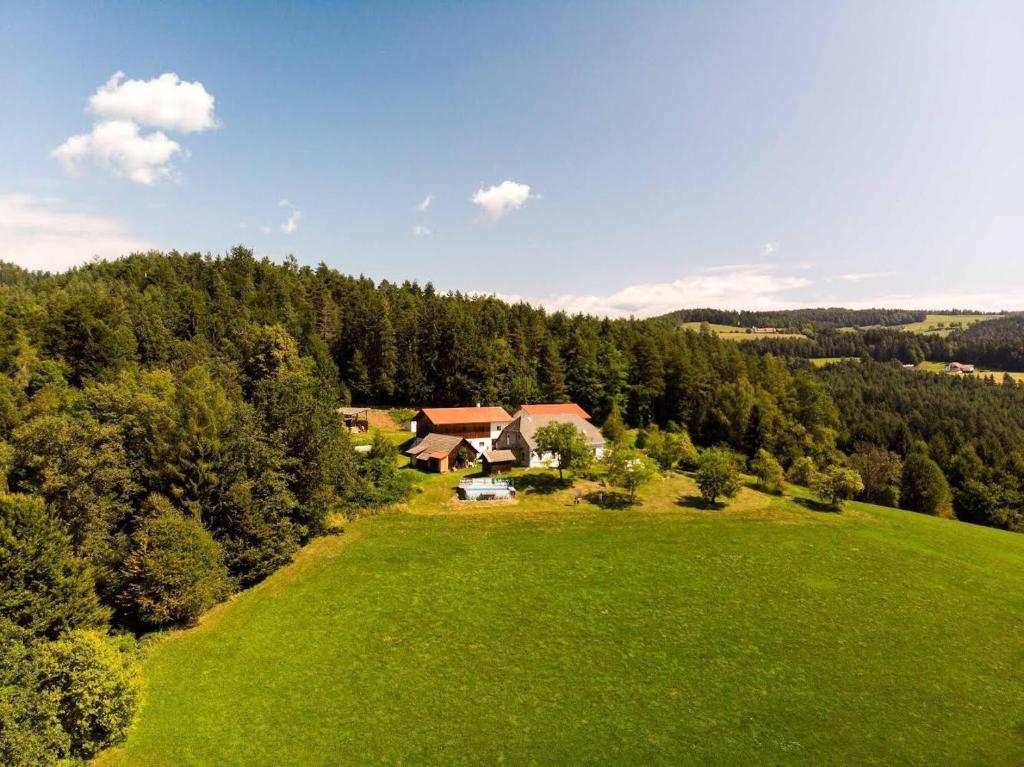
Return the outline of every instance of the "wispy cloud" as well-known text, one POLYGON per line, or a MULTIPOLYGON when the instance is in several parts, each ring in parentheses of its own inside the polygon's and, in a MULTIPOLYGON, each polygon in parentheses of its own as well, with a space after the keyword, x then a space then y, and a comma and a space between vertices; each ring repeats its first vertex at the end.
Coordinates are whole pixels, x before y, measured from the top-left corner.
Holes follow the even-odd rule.
POLYGON ((426 211, 434 200, 434 194, 429 194, 423 198, 421 202, 416 206, 418 210, 422 212, 426 211))
POLYGON ((89 101, 89 110, 98 117, 90 132, 71 136, 51 152, 51 156, 60 161, 68 172, 77 172, 85 161, 91 160, 97 167, 140 184, 149 185, 173 175, 171 163, 176 156, 187 156, 187 152, 178 142, 165 135, 164 129, 185 134, 211 129, 218 126, 214 113, 214 98, 200 82, 184 82, 174 73, 166 73, 150 80, 124 80, 124 72, 117 72, 93 94, 89 101), (144 134, 142 127, 156 129, 144 134))
POLYGON ((412 229, 414 236, 421 237, 428 237, 433 234, 433 230, 427 227, 420 225, 414 225, 412 229))
POLYGON ((500 296, 512 300, 522 300, 551 309, 613 317, 635 316, 639 317, 656 316, 676 309, 690 307, 712 307, 730 309, 775 309, 792 308, 800 304, 786 297, 788 292, 809 286, 813 282, 805 277, 775 274, 770 268, 763 265, 739 265, 735 267, 707 270, 669 282, 636 284, 607 295, 560 294, 531 298, 515 295, 500 296))
POLYGON ((858 283, 881 277, 893 275, 893 272, 885 271, 881 272, 873 272, 851 273, 844 274, 840 276, 840 279, 847 282, 858 283))
POLYGON ((296 208, 288 199, 282 198, 278 204, 281 207, 287 208, 289 212, 286 221, 280 227, 281 231, 289 234, 295 232, 298 227, 298 223, 302 216, 302 212, 296 208))
POLYGON ((480 207, 492 220, 496 220, 510 212, 520 208, 531 198, 536 198, 537 194, 532 194, 530 185, 509 180, 505 180, 501 183, 485 189, 481 188, 472 196, 472 202, 480 207))
POLYGON ((50 199, 41 199, 25 194, 0 195, 0 258, 31 270, 62 271, 97 258, 114 258, 134 252, 150 250, 152 244, 131 234, 124 223, 116 219, 68 210, 57 201, 50 199))

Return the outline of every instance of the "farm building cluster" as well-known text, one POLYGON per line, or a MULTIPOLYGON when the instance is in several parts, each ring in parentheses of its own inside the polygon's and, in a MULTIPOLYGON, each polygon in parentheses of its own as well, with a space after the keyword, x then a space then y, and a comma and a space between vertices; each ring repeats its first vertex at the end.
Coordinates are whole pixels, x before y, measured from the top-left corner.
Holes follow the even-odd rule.
POLYGON ((536 434, 541 427, 553 423, 571 423, 583 434, 595 458, 602 458, 606 442, 599 430, 591 423, 589 414, 575 403, 524 404, 513 416, 503 408, 490 406, 422 408, 413 420, 416 439, 405 453, 413 466, 428 471, 445 472, 479 464, 487 475, 504 473, 513 467, 540 467, 553 465, 555 458, 550 454, 537 452, 536 434))

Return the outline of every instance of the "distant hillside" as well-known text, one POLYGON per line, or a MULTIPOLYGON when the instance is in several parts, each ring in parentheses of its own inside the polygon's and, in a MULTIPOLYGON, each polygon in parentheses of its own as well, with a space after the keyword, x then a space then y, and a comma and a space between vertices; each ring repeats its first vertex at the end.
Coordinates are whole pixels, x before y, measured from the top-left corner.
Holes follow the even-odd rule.
POLYGON ((964 337, 977 341, 987 340, 1014 341, 1024 342, 1024 314, 1014 314, 971 325, 964 332, 964 337))
POLYGON ((659 319, 675 326, 690 322, 705 322, 739 327, 764 326, 795 330, 799 331, 809 326, 816 330, 841 327, 882 325, 887 326, 904 325, 924 321, 928 313, 924 311, 892 309, 866 309, 858 310, 835 307, 764 312, 748 311, 733 311, 709 308, 682 309, 663 315, 659 319))

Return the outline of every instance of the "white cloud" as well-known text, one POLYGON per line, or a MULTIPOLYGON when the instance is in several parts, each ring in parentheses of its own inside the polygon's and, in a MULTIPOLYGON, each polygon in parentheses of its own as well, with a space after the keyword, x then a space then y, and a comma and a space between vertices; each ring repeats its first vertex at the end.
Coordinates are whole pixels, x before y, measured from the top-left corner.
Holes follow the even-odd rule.
POLYGON ((896 308, 916 310, 969 309, 994 312, 1024 310, 1024 288, 1008 288, 1004 290, 989 291, 953 290, 917 293, 894 293, 861 299, 844 301, 842 305, 851 308, 896 308))
POLYGON ((771 241, 765 243, 763 247, 762 254, 764 256, 769 256, 775 253, 779 250, 780 243, 776 241, 771 241))
POLYGON ((131 122, 110 121, 97 124, 90 133, 72 136, 51 152, 51 156, 59 160, 70 173, 76 171, 83 160, 90 158, 99 166, 138 183, 149 185, 171 174, 170 162, 174 156, 182 151, 181 146, 159 130, 142 136, 137 124, 131 122))
POLYGON ((12 262, 30 270, 62 271, 87 262, 96 257, 113 258, 133 252, 149 250, 153 245, 130 234, 124 224, 118 220, 64 210, 55 200, 41 200, 26 194, 0 195, 0 260, 12 262))
POLYGON ((282 232, 291 234, 296 231, 298 227, 298 223, 302 216, 302 212, 295 208, 288 199, 284 198, 279 200, 278 205, 289 209, 289 213, 285 223, 281 224, 280 228, 282 232))
POLYGON ((430 236, 434 233, 430 228, 420 225, 414 225, 412 230, 414 235, 418 237, 426 237, 430 236))
POLYGON ((719 267, 670 282, 632 285, 608 295, 586 295, 564 294, 529 300, 520 296, 501 296, 509 300, 524 300, 551 309, 613 317, 638 316, 656 316, 679 308, 710 307, 729 309, 781 309, 807 305, 786 299, 784 293, 811 285, 812 281, 803 277, 772 274, 770 269, 762 265, 739 265, 731 268, 719 267))
POLYGON ((858 283, 877 278, 893 274, 893 272, 864 272, 862 273, 849 273, 841 275, 840 279, 847 282, 858 283))
POLYGON ((150 80, 124 80, 125 73, 118 71, 91 97, 89 103, 91 111, 102 118, 133 122, 140 125, 187 133, 202 131, 217 127, 217 122, 214 113, 214 96, 207 91, 201 82, 184 82, 173 72, 162 74, 150 80))
POLYGON ((417 205, 417 209, 422 212, 427 210, 431 204, 434 198, 434 194, 429 194, 417 205))
POLYGON ((493 185, 487 189, 480 188, 472 197, 472 202, 482 208, 492 220, 496 220, 511 211, 522 207, 528 199, 537 197, 537 195, 531 195, 531 186, 510 180, 506 180, 498 185, 493 185))
POLYGON ((133 80, 124 81, 124 73, 116 72, 90 99, 90 110, 100 118, 90 132, 72 136, 51 152, 51 156, 61 161, 67 171, 76 172, 85 160, 92 160, 97 166, 138 183, 149 185, 172 175, 171 161, 177 155, 187 155, 186 151, 160 129, 189 133, 210 129, 217 125, 214 113, 214 97, 198 82, 183 82, 175 73, 166 73, 149 81, 133 80), (142 126, 159 129, 145 134, 141 131, 142 126))

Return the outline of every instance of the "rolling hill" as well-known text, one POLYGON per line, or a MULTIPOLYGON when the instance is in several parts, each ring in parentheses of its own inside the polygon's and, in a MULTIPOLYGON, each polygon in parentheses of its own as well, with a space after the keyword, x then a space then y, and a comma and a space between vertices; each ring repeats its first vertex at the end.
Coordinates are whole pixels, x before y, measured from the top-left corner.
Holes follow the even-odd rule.
POLYGON ((406 512, 358 520, 339 535, 317 540, 289 567, 213 612, 195 629, 166 636, 149 647, 147 704, 126 745, 99 758, 100 765, 412 764, 824 764, 1014 765, 1024 762, 1024 536, 857 503, 840 514, 819 511, 799 488, 783 499, 746 490, 723 510, 700 509, 692 479, 678 473, 647 488, 641 505, 623 512, 571 505, 571 493, 540 472, 521 477, 517 504, 456 510, 449 499, 458 474, 421 478, 423 488, 406 512))

